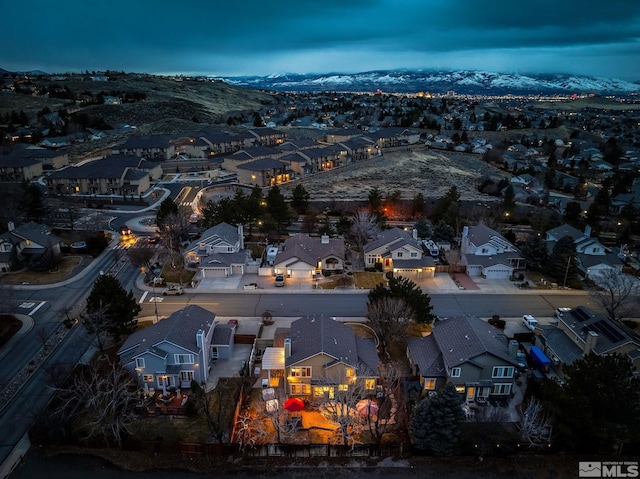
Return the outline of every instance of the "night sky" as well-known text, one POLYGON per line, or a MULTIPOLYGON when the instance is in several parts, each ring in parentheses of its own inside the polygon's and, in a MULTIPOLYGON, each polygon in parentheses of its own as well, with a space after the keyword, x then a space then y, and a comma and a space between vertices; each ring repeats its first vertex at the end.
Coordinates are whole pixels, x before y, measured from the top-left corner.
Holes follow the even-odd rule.
POLYGON ((33 0, 2 2, 3 25, 0 31, 0 67, 12 71, 39 70, 50 72, 109 70, 163 74, 195 74, 228 76, 282 73, 349 73, 388 69, 462 69, 512 73, 569 73, 640 81, 640 0, 536 0, 525 2, 509 0, 326 0, 317 3, 300 0, 257 1, 199 0, 112 0, 108 2, 33 0))

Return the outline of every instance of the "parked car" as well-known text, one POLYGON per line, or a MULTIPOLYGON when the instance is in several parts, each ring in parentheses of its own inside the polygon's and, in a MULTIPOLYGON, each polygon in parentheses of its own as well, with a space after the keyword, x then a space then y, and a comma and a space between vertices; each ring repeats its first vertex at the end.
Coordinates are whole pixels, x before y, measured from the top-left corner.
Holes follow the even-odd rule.
POLYGON ((182 295, 183 293, 183 288, 180 286, 175 286, 175 285, 164 289, 162 293, 164 295, 182 295))
POLYGON ((538 322, 532 315, 524 315, 523 318, 523 325, 532 332, 539 324, 538 322))
POLYGON ((285 276, 282 274, 277 274, 275 277, 275 286, 278 287, 283 287, 285 284, 285 276))
POLYGON ((147 238, 147 243, 150 244, 154 244, 158 243, 159 239, 160 238, 156 236, 152 236, 147 238))

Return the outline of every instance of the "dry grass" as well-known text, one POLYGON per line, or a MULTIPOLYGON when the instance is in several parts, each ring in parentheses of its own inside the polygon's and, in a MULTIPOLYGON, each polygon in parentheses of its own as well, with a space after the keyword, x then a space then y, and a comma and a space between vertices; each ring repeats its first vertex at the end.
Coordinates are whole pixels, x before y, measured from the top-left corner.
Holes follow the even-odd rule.
POLYGON ((383 273, 379 272, 354 272, 353 275, 355 282, 356 288, 363 289, 371 289, 375 288, 379 284, 385 284, 386 282, 383 273))
POLYGON ((163 269, 160 276, 164 279, 165 284, 180 284, 184 285, 191 282, 196 272, 194 271, 181 268, 173 268, 170 264, 166 264, 163 269))
POLYGON ((79 266, 82 260, 82 256, 64 256, 56 269, 48 272, 37 272, 28 270, 20 271, 13 273, 6 273, 0 277, 0 282, 7 284, 20 284, 24 283, 35 284, 46 284, 58 282, 68 277, 75 268, 79 266))

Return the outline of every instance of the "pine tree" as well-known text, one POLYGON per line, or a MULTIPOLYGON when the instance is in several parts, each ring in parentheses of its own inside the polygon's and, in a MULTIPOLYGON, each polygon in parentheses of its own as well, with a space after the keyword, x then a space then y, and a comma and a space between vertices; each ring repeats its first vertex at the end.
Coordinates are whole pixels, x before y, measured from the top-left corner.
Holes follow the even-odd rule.
POLYGON ((409 431, 413 445, 418 449, 427 451, 437 456, 451 456, 457 453, 461 434, 460 423, 465 420, 462 408, 463 399, 457 393, 453 384, 447 383, 443 389, 434 396, 423 399, 415 408, 410 418, 409 431))
MULTIPOLYGON (((132 291, 126 292, 117 278, 107 275, 100 277, 95 283, 93 288, 87 300, 87 311, 89 315, 95 315, 99 312, 104 322, 98 325, 91 325, 110 336, 116 343, 122 337, 127 335, 134 331, 137 324, 136 316, 142 310, 134 296, 132 291)), ((97 332, 88 328, 90 332, 97 332)))

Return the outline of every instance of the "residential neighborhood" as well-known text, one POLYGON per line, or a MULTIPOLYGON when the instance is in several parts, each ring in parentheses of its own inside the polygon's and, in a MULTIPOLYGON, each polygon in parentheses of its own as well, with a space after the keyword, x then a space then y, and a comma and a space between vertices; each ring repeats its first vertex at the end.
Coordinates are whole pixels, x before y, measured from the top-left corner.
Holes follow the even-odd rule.
MULTIPOLYGON (((0 293, 8 326, 0 341, 6 388, 0 411, 9 410, 22 392, 36 387, 30 377, 46 371, 55 384, 37 422, 20 437, 20 444, 59 444, 190 457, 231 457, 237 462, 276 457, 370 457, 410 460, 423 456, 497 457, 522 454, 633 454, 637 447, 640 350, 639 171, 637 134, 620 126, 636 119, 635 109, 562 109, 577 98, 557 100, 557 104, 511 96, 487 99, 462 95, 308 92, 300 95, 275 93, 244 112, 230 111, 216 122, 166 120, 161 132, 128 124, 82 126, 70 111, 14 116, 24 124, 0 125, 0 193, 5 207, 0 214, 0 293), (74 366, 63 374, 48 363, 65 350, 74 366), (602 434, 584 418, 603 413, 602 434), (448 441, 452 454, 442 454, 434 442, 448 441), (567 398, 584 408, 574 412, 567 398), (30 337, 24 353, 15 351, 30 337), (448 439, 434 439, 440 429, 448 439)), ((93 106, 145 105, 143 93, 90 99, 85 90, 83 98, 93 106)), ((15 78, 4 77, 2 95, 18 95, 15 78)), ((95 80, 46 78, 47 82, 81 86, 95 80)), ((18 84, 35 98, 40 96, 36 79, 18 84)), ((16 445, 5 456, 19 459, 16 445)))

